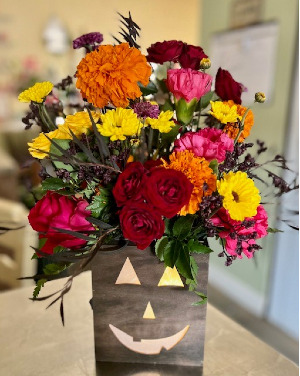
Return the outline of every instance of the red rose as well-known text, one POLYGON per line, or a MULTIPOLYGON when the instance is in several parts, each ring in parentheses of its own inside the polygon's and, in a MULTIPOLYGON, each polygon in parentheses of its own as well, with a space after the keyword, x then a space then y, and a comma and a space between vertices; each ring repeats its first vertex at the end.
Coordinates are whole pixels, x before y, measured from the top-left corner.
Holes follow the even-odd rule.
POLYGON ((219 68, 216 76, 215 89, 216 94, 220 97, 223 101, 232 100, 237 104, 241 104, 241 95, 243 91, 244 86, 240 83, 236 82, 228 71, 223 69, 219 68))
POLYGON ((190 68, 195 70, 199 70, 200 66, 200 62, 203 58, 207 58, 208 56, 206 55, 201 47, 192 45, 184 44, 184 47, 180 56, 178 60, 181 65, 182 68, 190 68))
POLYGON ((154 160, 148 160, 144 163, 144 167, 148 170, 152 170, 151 169, 162 165, 163 163, 161 159, 158 159, 154 160))
POLYGON ((144 249, 151 244, 152 240, 159 239, 164 235, 164 222, 160 214, 153 208, 145 203, 141 202, 131 202, 131 203, 123 207, 120 213, 120 222, 122 231, 125 238, 135 243, 140 250, 144 249))
POLYGON ((140 162, 132 162, 127 164, 123 172, 119 176, 115 185, 113 189, 113 194, 115 199, 118 206, 122 206, 126 204, 130 200, 136 201, 141 200, 142 196, 142 180, 144 181, 147 171, 140 162))
POLYGON ((82 199, 71 198, 49 191, 42 199, 38 201, 34 207, 30 211, 28 218, 32 228, 40 233, 39 238, 47 238, 47 241, 41 249, 42 252, 52 254, 55 247, 59 245, 68 248, 76 248, 83 245, 87 242, 71 235, 58 232, 55 228, 58 228, 66 230, 77 231, 94 230, 94 227, 86 219, 86 217, 90 216, 90 211, 86 210, 88 202, 82 199))
POLYGON ((153 169, 145 186, 145 193, 144 193, 146 200, 154 206, 160 214, 168 218, 171 218, 177 214, 184 205, 188 204, 194 187, 193 185, 182 172, 172 169, 166 169, 162 167, 153 169))
POLYGON ((148 54, 147 58, 148 62, 152 62, 162 64, 168 61, 177 62, 180 55, 182 51, 184 43, 180 41, 172 40, 171 41, 157 42, 151 45, 147 50, 148 54))

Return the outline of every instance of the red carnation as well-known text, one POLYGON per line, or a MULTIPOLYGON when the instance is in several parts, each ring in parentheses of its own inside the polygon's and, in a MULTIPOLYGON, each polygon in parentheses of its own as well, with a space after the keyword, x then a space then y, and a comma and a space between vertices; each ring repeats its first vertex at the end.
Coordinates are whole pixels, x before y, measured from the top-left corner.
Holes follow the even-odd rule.
POLYGON ((168 218, 170 218, 176 215, 184 205, 188 204, 194 187, 193 185, 182 172, 172 169, 166 169, 161 167, 150 170, 152 171, 144 188, 145 192, 144 193, 146 200, 154 206, 160 214, 168 218))
POLYGON ((174 40, 170 40, 172 41, 157 42, 151 45, 147 50, 148 54, 147 58, 148 62, 152 62, 162 64, 168 61, 177 62, 179 57, 181 54, 183 47, 184 43, 180 41, 174 40))
POLYGON ((143 250, 144 249, 151 244, 152 240, 159 239, 164 235, 164 222, 160 214, 153 208, 145 203, 141 202, 132 202, 123 207, 120 213, 120 222, 122 231, 125 238, 135 243, 139 249, 143 250))
POLYGON ((241 95, 243 91, 244 86, 240 83, 236 82, 228 71, 223 69, 219 68, 216 76, 215 89, 216 94, 220 97, 223 101, 232 100, 237 104, 241 104, 241 95))
POLYGON ((39 237, 48 239, 41 250, 44 253, 52 254, 54 248, 60 245, 67 248, 77 248, 85 244, 86 240, 80 239, 71 235, 62 233, 57 231, 56 228, 78 232, 94 230, 94 227, 85 219, 92 213, 86 209, 88 203, 86 200, 60 195, 56 193, 48 191, 46 195, 40 200, 36 204, 30 211, 28 218, 32 228, 40 233, 39 237))
POLYGON ((136 201, 141 200, 142 196, 142 181, 145 177, 147 171, 140 162, 133 162, 127 164, 123 172, 119 176, 117 181, 113 189, 113 194, 115 199, 118 206, 122 206, 126 204, 130 200, 136 201))
POLYGON ((178 60, 181 65, 182 68, 190 68, 195 70, 199 70, 201 60, 208 57, 204 52, 202 48, 198 46, 189 45, 184 43, 184 47, 180 56, 178 60))

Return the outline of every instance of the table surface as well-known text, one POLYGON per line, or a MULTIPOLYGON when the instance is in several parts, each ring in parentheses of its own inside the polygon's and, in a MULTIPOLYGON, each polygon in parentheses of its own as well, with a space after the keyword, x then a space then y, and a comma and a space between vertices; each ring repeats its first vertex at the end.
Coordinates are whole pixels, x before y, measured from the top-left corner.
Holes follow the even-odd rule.
MULTIPOLYGON (((0 294, 0 376, 85 376, 106 375, 104 371, 96 370, 94 351, 93 326, 93 316, 89 301, 92 295, 91 278, 91 272, 85 272, 75 279, 71 290, 65 297, 64 303, 66 326, 62 327, 59 314, 59 305, 54 305, 45 312, 45 307, 50 303, 46 301, 33 302, 28 299, 32 293, 32 289, 28 287, 6 292, 0 294)), ((264 343, 208 303, 203 376, 298 376, 298 367, 274 349, 264 343)), ((176 375, 159 369, 149 370, 137 366, 131 373, 122 371, 119 375, 152 376, 176 375)), ((57 280, 47 284, 43 291, 43 295, 60 289, 65 281, 57 280)), ((111 371, 107 375, 112 376, 116 374, 111 371)), ((195 372, 191 375, 200 375, 201 373, 195 372)))

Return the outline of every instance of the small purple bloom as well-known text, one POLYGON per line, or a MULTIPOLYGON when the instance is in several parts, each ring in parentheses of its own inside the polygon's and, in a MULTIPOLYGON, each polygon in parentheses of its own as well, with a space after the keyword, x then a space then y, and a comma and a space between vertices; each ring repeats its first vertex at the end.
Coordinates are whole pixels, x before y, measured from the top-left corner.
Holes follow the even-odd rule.
POLYGON ((101 33, 97 32, 93 32, 82 35, 74 40, 73 41, 73 49, 78 49, 84 47, 86 48, 90 46, 91 50, 95 50, 99 44, 101 44, 103 40, 103 36, 101 33))
POLYGON ((139 103, 135 103, 133 107, 134 112, 138 115, 138 117, 145 119, 148 117, 150 118, 157 119, 159 115, 160 111, 159 112, 159 107, 158 105, 154 105, 149 102, 137 102, 139 103))

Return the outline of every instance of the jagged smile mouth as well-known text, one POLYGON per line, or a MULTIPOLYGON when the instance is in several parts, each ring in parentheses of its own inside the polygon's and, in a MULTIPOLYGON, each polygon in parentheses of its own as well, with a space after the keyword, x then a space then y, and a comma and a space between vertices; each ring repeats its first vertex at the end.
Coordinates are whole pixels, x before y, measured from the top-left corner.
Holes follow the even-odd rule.
POLYGON ((139 341, 134 341, 133 337, 122 331, 113 325, 109 324, 109 326, 115 336, 119 341, 121 343, 128 349, 137 353, 148 355, 159 355, 161 351, 164 347, 167 350, 169 350, 176 346, 184 337, 189 329, 190 325, 188 325, 183 329, 175 334, 171 336, 162 338, 154 339, 142 339, 139 341))

